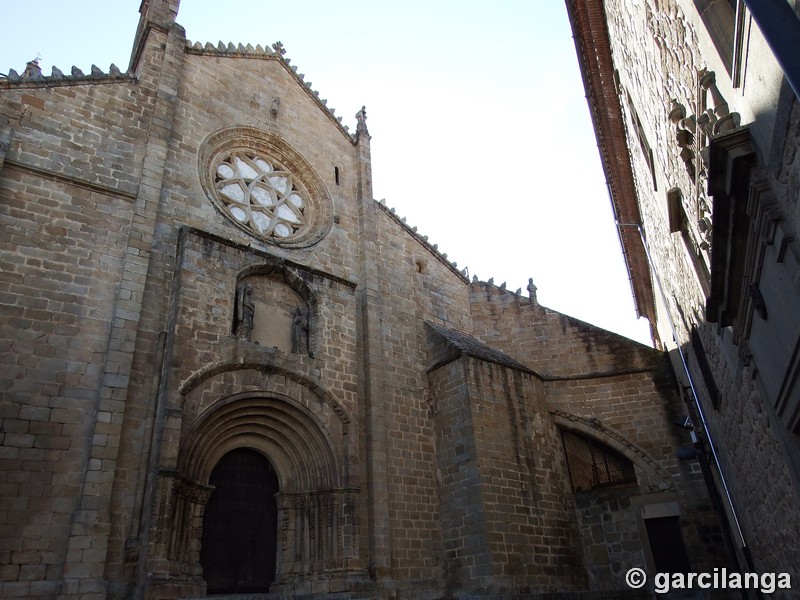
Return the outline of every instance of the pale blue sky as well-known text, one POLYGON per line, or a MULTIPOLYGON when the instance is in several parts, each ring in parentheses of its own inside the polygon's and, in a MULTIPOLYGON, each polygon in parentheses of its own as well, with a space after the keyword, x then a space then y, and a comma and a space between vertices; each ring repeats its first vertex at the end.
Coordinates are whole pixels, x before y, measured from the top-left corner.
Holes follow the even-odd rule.
MULTIPOLYGON (((637 322, 597 151, 563 1, 498 0, 489 11, 485 1, 408 0, 401 2, 295 0, 289 3, 260 0, 182 0, 178 19, 191 41, 270 45, 280 39, 287 50, 287 56, 352 129, 358 108, 366 104, 372 143, 374 191, 452 259, 483 280, 506 281, 508 289, 526 288, 528 277, 533 277, 541 304, 649 344, 647 321, 637 322)), ((140 0, 40 0, 34 3, 0 0, 0 20, 5 26, 0 42, 0 73, 24 70, 25 62, 39 54, 46 75, 54 64, 67 74, 73 63, 87 73, 93 63, 107 72, 110 62, 127 69, 140 0)))

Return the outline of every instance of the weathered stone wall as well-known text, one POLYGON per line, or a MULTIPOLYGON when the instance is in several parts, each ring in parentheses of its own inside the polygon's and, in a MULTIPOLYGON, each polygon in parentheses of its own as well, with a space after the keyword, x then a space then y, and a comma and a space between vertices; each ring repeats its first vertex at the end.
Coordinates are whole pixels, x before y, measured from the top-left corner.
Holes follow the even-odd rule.
POLYGON ((217 401, 235 393, 247 391, 247 387, 226 386, 222 382, 210 384, 222 374, 262 365, 263 379, 251 385, 266 386, 273 371, 277 379, 294 377, 302 385, 316 384, 326 391, 317 390, 318 395, 329 399, 331 403, 318 410, 340 409, 327 415, 326 419, 339 415, 347 424, 357 409, 357 364, 354 286, 350 281, 333 279, 317 272, 304 271, 302 267, 277 261, 273 258, 193 230, 185 230, 181 240, 180 257, 175 280, 172 320, 175 332, 167 337, 165 387, 170 406, 183 411, 181 433, 188 434, 193 422, 217 401), (248 272, 247 281, 264 278, 280 282, 297 294, 311 306, 310 332, 311 352, 302 354, 233 337, 230 325, 233 316, 237 274, 248 272))
POLYGON ((459 359, 434 370, 429 376, 434 421, 436 425, 435 452, 441 511, 442 543, 447 591, 452 594, 465 585, 478 587, 491 585, 491 569, 479 469, 476 460, 477 455, 471 406, 465 369, 465 361, 459 359))
POLYGON ((495 286, 483 283, 473 283, 470 287, 470 306, 475 334, 484 341, 526 365, 544 377, 554 377, 626 372, 651 368, 662 360, 661 354, 648 347, 561 313, 549 309, 526 297, 518 297, 495 286))
MULTIPOLYGON (((181 73, 168 93, 172 101, 180 105, 167 123, 171 141, 164 155, 164 177, 155 236, 147 282, 145 311, 140 328, 140 338, 149 341, 139 346, 128 398, 126 427, 122 439, 124 464, 120 467, 115 494, 116 522, 110 572, 124 591, 125 581, 130 581, 137 556, 143 557, 148 515, 141 506, 148 501, 141 488, 148 461, 142 458, 141 449, 158 428, 180 427, 181 420, 166 426, 154 400, 159 384, 174 395, 180 382, 209 364, 221 364, 238 354, 230 337, 237 277, 247 268, 262 264, 266 257, 292 258, 303 272, 320 268, 346 282, 352 278, 359 255, 355 240, 357 213, 354 202, 357 172, 351 139, 274 54, 254 53, 247 55, 187 54, 181 34, 168 63, 181 73), (207 136, 221 127, 250 126, 282 138, 302 156, 321 179, 340 221, 323 241, 312 249, 288 251, 256 240, 237 229, 214 207, 200 183, 200 171, 209 167, 199 159, 207 136), (229 242, 205 238, 206 253, 187 250, 186 264, 176 264, 181 226, 196 227, 229 242), (230 252, 238 258, 224 258, 224 270, 210 275, 210 289, 198 282, 196 274, 220 265, 213 257, 230 252), (177 361, 183 370, 163 373, 156 360, 159 352, 177 361), (241 248, 227 247, 229 243, 250 245, 262 253, 242 260, 241 248), (158 334, 164 330, 177 334, 159 351, 158 334), (269 109, 274 98, 281 99, 277 117, 269 109), (339 186, 334 178, 334 165, 340 169, 339 186), (180 299, 180 307, 169 304, 180 299), (145 522, 136 521, 143 513, 145 522)), ((327 373, 332 362, 348 374, 337 376, 332 394, 355 412, 355 300, 344 313, 338 312, 337 301, 321 292, 313 309, 311 342, 316 358, 311 367, 295 360, 290 367, 282 367, 279 359, 274 368, 309 373, 315 368, 327 373)), ((165 459, 164 453, 150 460, 174 460, 180 435, 168 444, 173 459, 165 459)), ((231 394, 235 384, 215 388, 219 399, 231 394)), ((254 364, 271 361, 254 355, 254 364)), ((272 350, 261 348, 262 355, 272 350)))
MULTIPOLYGON (((116 288, 119 283, 131 211, 131 199, 110 196, 63 181, 48 180, 7 164, 0 191, 3 216, 8 225, 2 242, 3 332, 2 474, 3 486, 3 567, 5 581, 20 581, 18 585, 4 584, 3 595, 47 594, 55 590, 64 570, 70 529, 81 493, 105 478, 103 457, 88 458, 90 439, 102 437, 110 447, 116 445, 110 413, 98 407, 99 386, 102 378, 116 288)), ((91 553, 93 531, 86 531, 80 554, 91 553)))
POLYGON ((526 590, 535 591, 581 589, 585 587, 584 568, 579 555, 573 508, 568 493, 568 477, 560 437, 547 412, 544 387, 537 377, 490 363, 471 361, 468 365, 467 379, 470 385, 478 468, 483 481, 482 491, 489 549, 492 559, 490 565, 496 591, 526 590))
POLYGON ((769 174, 771 183, 782 208, 782 215, 789 223, 788 230, 793 231, 800 231, 800 208, 796 199, 800 196, 800 133, 800 103, 796 99, 786 102, 791 108, 784 108, 785 113, 778 116, 785 116, 786 122, 785 136, 781 136, 781 129, 776 126, 771 151, 773 156, 777 154, 778 160, 774 161, 772 169, 769 174))
POLYGON ((460 328, 470 327, 465 281, 457 273, 385 208, 375 203, 369 203, 366 218, 374 222, 375 232, 366 261, 375 271, 376 298, 371 302, 373 309, 366 318, 379 323, 374 336, 365 341, 381 364, 371 364, 373 375, 381 379, 382 390, 371 401, 381 403, 383 420, 372 427, 372 434, 386 452, 385 483, 388 492, 385 516, 390 544, 389 575, 403 588, 418 597, 436 597, 442 586, 442 548, 437 481, 434 460, 434 433, 425 369, 428 360, 424 321, 433 321, 460 328))
POLYGON ((722 537, 719 520, 711 509, 697 462, 679 462, 675 456, 675 447, 689 444, 689 437, 676 424, 687 412, 662 353, 541 306, 527 298, 520 298, 491 286, 475 283, 471 287, 471 305, 475 331, 493 346, 537 370, 545 380, 546 400, 560 427, 569 429, 573 427, 626 454, 636 466, 638 488, 616 492, 619 503, 591 501, 585 493, 574 496, 583 531, 587 565, 593 585, 625 587, 624 576, 629 568, 646 564, 640 530, 642 515, 641 506, 680 500, 684 511, 681 515, 682 528, 693 564, 701 566, 724 560, 725 551, 718 550, 722 537), (595 526, 598 512, 612 516, 613 523, 601 532, 595 526))
POLYGON ((142 178, 146 126, 154 111, 146 99, 151 90, 146 84, 137 85, 128 77, 108 77, 90 82, 76 81, 49 84, 3 85, 0 125, 11 141, 0 162, 3 223, 2 250, 4 366, 3 403, 3 479, 9 483, 3 498, 11 509, 5 516, 2 596, 52 595, 64 579, 84 579, 84 587, 65 588, 86 596, 104 591, 96 582, 103 576, 108 528, 106 499, 110 496, 122 419, 121 406, 130 369, 126 355, 135 324, 143 274, 134 267, 135 255, 150 243, 132 232, 142 178))
POLYGON ((644 549, 647 544, 646 536, 641 535, 636 511, 631 506, 631 491, 627 489, 588 492, 576 493, 575 506, 586 563, 590 589, 624 589, 626 585, 624 577, 628 570, 636 567, 641 568, 647 564, 644 549))
MULTIPOLYGON (((784 427, 775 417, 770 406, 766 403, 764 391, 754 379, 753 368, 737 368, 731 364, 731 352, 735 356, 736 348, 715 336, 713 330, 702 335, 703 343, 721 398, 718 410, 712 410, 710 401, 705 405, 707 417, 742 529, 756 568, 761 571, 789 572, 795 579, 799 530, 795 516, 800 508, 796 480, 788 460, 786 443, 797 442, 786 438, 784 427)), ((690 356, 691 365, 695 369, 696 381, 702 381, 694 357, 690 356)))
MULTIPOLYGON (((698 461, 679 461, 675 454, 678 447, 691 445, 689 435, 675 424, 686 416, 686 407, 675 392, 673 381, 663 365, 660 370, 594 378, 564 379, 547 382, 547 399, 560 426, 588 434, 628 457, 636 469, 638 488, 615 492, 619 503, 609 502, 606 508, 616 524, 609 527, 613 542, 608 545, 613 552, 623 552, 615 535, 624 533, 629 542, 638 538, 646 505, 680 502, 680 520, 689 558, 694 568, 713 567, 728 560, 719 516, 713 511, 698 461)), ((599 572, 613 564, 613 570, 604 575, 621 587, 627 569, 637 566, 638 551, 626 543, 623 554, 616 562, 591 563, 599 572)), ((580 507, 580 514, 587 516, 592 504, 585 493, 576 494, 576 505, 580 507)), ((584 546, 590 548, 596 532, 592 531, 584 546)), ((649 547, 645 535, 643 549, 649 547)))
POLYGON ((107 77, 86 84, 81 80, 53 82, 43 85, 35 81, 17 85, 5 83, 2 96, 0 126, 10 132, 10 144, 4 155, 5 162, 47 171, 52 177, 58 175, 119 192, 128 196, 136 194, 140 182, 144 132, 153 108, 141 100, 142 87, 129 77, 107 77))
POLYGON ((438 367, 429 374, 436 427, 436 453, 441 489, 442 530, 448 591, 456 595, 508 593, 515 590, 534 592, 585 588, 584 567, 577 549, 577 534, 568 488, 568 475, 559 437, 542 401, 542 383, 533 375, 469 357, 461 357, 438 367))
POLYGON ((175 200, 164 207, 164 218, 248 244, 277 256, 291 256, 292 260, 319 268, 340 277, 347 277, 358 271, 355 261, 359 258, 357 242, 358 205, 356 201, 358 169, 351 139, 321 107, 311 91, 300 83, 295 74, 273 54, 241 56, 189 53, 182 58, 182 75, 177 93, 182 109, 176 113, 170 154, 167 163, 169 178, 166 188, 175 200), (255 240, 231 225, 212 204, 201 186, 200 171, 208 166, 200 163, 200 151, 209 135, 223 128, 245 126, 273 134, 299 153, 319 178, 330 196, 339 221, 322 241, 311 248, 287 250, 255 240), (280 100, 277 115, 271 113, 270 108, 275 97, 280 100), (336 166, 340 174, 338 186, 335 177, 336 166))
MULTIPOLYGON (((245 443, 269 456, 278 472, 282 493, 288 494, 283 523, 286 562, 278 569, 279 581, 298 592, 311 593, 312 587, 298 587, 294 580, 325 569, 358 567, 355 525, 344 517, 353 511, 354 499, 347 496, 359 489, 358 429, 352 415, 357 414, 357 364, 354 284, 328 277, 201 233, 186 229, 181 237, 172 303, 171 325, 165 344, 165 366, 161 387, 164 418, 156 426, 158 460, 162 469, 180 474, 198 487, 206 484, 211 468, 224 453, 245 443), (300 354, 233 337, 231 329, 237 278, 244 272, 246 282, 267 278, 290 288, 310 306, 310 352, 300 354), (336 493, 330 535, 294 541, 295 521, 296 495, 317 499, 319 493, 336 493), (305 568, 296 565, 294 545, 304 549, 305 568)), ((150 534, 148 569, 155 574, 164 568, 160 557, 170 558, 168 573, 193 575, 191 561, 197 551, 198 539, 179 542, 163 533, 180 526, 180 514, 168 523, 170 494, 166 494, 164 510, 158 510, 150 534)), ((265 292, 265 286, 254 286, 254 299, 265 292)), ((315 587, 313 591, 332 591, 315 587)))
MULTIPOLYGON (((668 319, 675 323, 677 342, 686 352, 735 503, 757 571, 788 571, 797 579, 800 501, 797 467, 797 439, 777 418, 770 405, 768 390, 779 386, 785 374, 773 372, 792 353, 775 342, 790 331, 797 319, 797 288, 783 284, 797 277, 791 273, 762 275, 765 301, 773 309, 766 324, 753 315, 754 333, 765 326, 780 328, 779 334, 762 335, 763 347, 753 349, 749 363, 739 361, 749 351, 733 344, 729 331, 703 325, 698 329, 721 400, 714 409, 690 341, 691 326, 703 322, 706 296, 679 233, 670 233, 665 191, 678 186, 687 199, 696 192, 676 146, 674 125, 670 122, 668 101, 672 98, 685 105, 688 116, 699 103, 697 75, 701 69, 713 70, 722 96, 750 129, 760 164, 753 179, 768 179, 777 205, 771 209, 785 231, 797 231, 800 224, 796 202, 800 169, 796 150, 798 143, 798 104, 786 87, 781 93, 780 71, 749 15, 745 17, 742 57, 742 86, 735 89, 692 2, 679 1, 664 3, 605 2, 614 59, 622 86, 627 90, 655 156, 656 191, 631 121, 626 123, 644 228, 656 271, 670 305, 660 305, 661 337, 670 340, 668 319)), ((788 268, 766 265, 764 273, 788 268)), ((705 181, 699 180, 699 192, 704 192, 705 181)))

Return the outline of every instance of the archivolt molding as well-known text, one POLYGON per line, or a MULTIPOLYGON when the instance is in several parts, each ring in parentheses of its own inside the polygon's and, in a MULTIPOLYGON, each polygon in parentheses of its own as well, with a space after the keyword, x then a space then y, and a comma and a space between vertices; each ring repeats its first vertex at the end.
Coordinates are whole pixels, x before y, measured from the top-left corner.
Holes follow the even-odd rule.
POLYGON ((230 360, 212 364, 192 374, 179 388, 179 392, 184 401, 189 394, 215 376, 233 372, 251 370, 268 375, 278 375, 296 383, 309 391, 332 410, 341 425, 343 435, 347 435, 350 418, 346 410, 333 393, 324 386, 316 377, 286 368, 279 357, 264 352, 258 358, 248 359, 242 358, 238 361, 230 360))
POLYGON ((206 484, 213 468, 226 453, 237 448, 249 448, 260 452, 272 462, 278 475, 281 490, 285 492, 300 492, 341 488, 340 470, 335 450, 320 420, 307 409, 290 398, 264 392, 242 392, 228 397, 216 403, 200 416, 184 437, 178 461, 178 469, 186 478, 206 484))
POLYGON ((657 485, 660 491, 672 490, 676 487, 671 476, 650 456, 643 450, 617 432, 605 426, 597 419, 586 418, 559 410, 551 410, 550 412, 556 425, 562 428, 579 432, 598 440, 620 453, 652 477, 660 481, 657 485))
POLYGON ((242 270, 237 276, 237 283, 246 278, 254 276, 260 276, 269 277, 283 282, 296 292, 300 297, 308 303, 309 307, 316 307, 318 303, 316 294, 295 268, 290 268, 282 259, 277 259, 273 261, 268 261, 261 264, 251 265, 242 270))

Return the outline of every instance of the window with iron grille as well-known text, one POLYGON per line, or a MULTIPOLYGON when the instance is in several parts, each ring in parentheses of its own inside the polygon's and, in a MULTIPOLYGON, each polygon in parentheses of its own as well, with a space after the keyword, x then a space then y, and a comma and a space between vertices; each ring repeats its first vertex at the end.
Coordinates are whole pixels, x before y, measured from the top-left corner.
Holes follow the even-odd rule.
POLYGON ((628 487, 637 485, 633 463, 615 450, 587 436, 570 431, 561 430, 571 480, 574 491, 585 491, 597 488, 620 487, 628 487))

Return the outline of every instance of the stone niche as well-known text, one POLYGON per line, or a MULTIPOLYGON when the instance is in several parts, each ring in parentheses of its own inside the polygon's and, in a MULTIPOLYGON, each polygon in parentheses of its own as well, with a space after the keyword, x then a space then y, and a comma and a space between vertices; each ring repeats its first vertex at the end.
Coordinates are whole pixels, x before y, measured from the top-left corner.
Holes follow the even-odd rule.
MULTIPOLYGON (((268 275, 251 275, 240 279, 237 285, 237 290, 250 288, 249 301, 252 305, 252 328, 248 336, 239 329, 240 313, 234 314, 232 334, 263 346, 276 348, 287 353, 293 352, 308 353, 308 307, 306 301, 286 283, 268 275), (298 323, 298 309, 303 310, 300 319, 303 323, 298 323), (298 345, 300 338, 302 342, 298 345)), ((237 309, 243 298, 242 294, 237 292, 237 309)))

